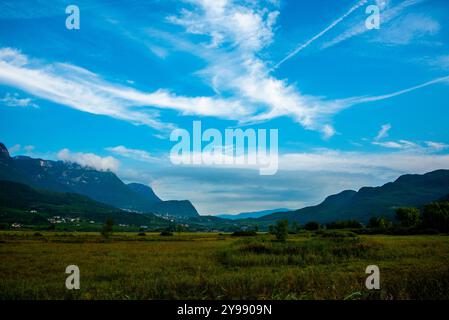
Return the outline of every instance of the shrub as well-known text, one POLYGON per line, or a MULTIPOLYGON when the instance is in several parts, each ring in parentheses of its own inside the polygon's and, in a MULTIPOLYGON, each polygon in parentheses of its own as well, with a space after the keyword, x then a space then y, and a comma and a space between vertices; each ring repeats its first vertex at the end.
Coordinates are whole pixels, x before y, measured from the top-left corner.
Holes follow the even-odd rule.
POLYGON ((109 238, 110 235, 112 235, 114 222, 112 219, 113 218, 108 218, 103 226, 101 233, 102 234, 104 238, 109 238))
POLYGON ((162 231, 160 234, 160 236, 173 236, 173 233, 170 231, 162 231))
POLYGON ((42 237, 43 235, 39 232, 35 232, 33 235, 37 237, 42 237))
POLYGON ((373 217, 369 220, 368 227, 368 228, 377 229, 387 229, 392 227, 392 222, 387 219, 383 217, 373 217))
POLYGON ((286 220, 279 220, 276 225, 275 228, 275 235, 277 240, 283 242, 285 241, 288 235, 288 221, 286 220))
POLYGON ((141 236, 146 236, 146 233, 144 232, 140 232, 136 235, 141 236))

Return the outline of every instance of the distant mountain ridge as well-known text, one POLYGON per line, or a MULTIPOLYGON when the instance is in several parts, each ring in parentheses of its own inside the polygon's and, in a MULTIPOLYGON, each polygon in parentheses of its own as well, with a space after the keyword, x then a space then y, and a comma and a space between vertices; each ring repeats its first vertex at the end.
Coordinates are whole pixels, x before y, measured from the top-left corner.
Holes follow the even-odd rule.
POLYGON ((217 217, 227 219, 235 220, 251 218, 259 218, 276 212, 280 212, 289 211, 289 209, 283 208, 278 208, 276 209, 265 210, 250 212, 244 212, 237 214, 224 214, 214 215, 217 217))
POLYGON ((340 220, 356 219, 362 222, 367 222, 372 216, 385 216, 393 219, 395 209, 399 207, 420 207, 430 202, 438 200, 449 195, 449 170, 438 170, 421 175, 417 174, 409 174, 401 176, 393 182, 387 183, 379 187, 363 187, 359 191, 349 190, 327 197, 323 202, 315 206, 306 207, 298 210, 286 212, 278 212, 259 218, 258 221, 268 221, 282 219, 286 219, 303 223, 310 221, 316 221, 322 223, 340 220))
POLYGON ((39 225, 49 225, 48 218, 56 216, 93 220, 98 223, 102 223, 108 218, 112 218, 116 224, 153 225, 166 226, 167 222, 163 219, 151 214, 128 213, 111 206, 97 202, 87 197, 78 194, 47 191, 35 189, 27 185, 11 181, 0 180, 0 221, 3 223, 21 223, 39 225))
POLYGON ((171 201, 161 201, 150 187, 138 183, 125 184, 111 171, 100 171, 74 163, 68 162, 37 159, 24 156, 10 157, 9 153, 4 144, 0 142, 0 180, 14 181, 38 188, 58 192, 74 193, 86 196, 96 201, 122 209, 145 213, 162 211, 172 216, 187 214, 191 217, 199 214, 189 200, 175 202, 171 201))

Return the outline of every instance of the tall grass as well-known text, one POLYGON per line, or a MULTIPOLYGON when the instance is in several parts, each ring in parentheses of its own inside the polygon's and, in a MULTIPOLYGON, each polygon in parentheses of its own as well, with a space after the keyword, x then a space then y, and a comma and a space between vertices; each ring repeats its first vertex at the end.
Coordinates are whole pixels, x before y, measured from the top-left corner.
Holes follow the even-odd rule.
POLYGON ((286 243, 275 242, 272 237, 264 235, 246 239, 237 239, 229 235, 211 234, 176 234, 172 237, 161 237, 157 234, 142 236, 135 234, 115 234, 107 242, 97 233, 58 233, 44 232, 40 235, 20 232, 0 232, 0 299, 346 299, 449 299, 449 236, 383 236, 337 237, 308 234, 290 237, 286 243), (370 264, 379 265, 381 272, 381 290, 373 292, 365 290, 365 267, 370 264), (70 264, 79 265, 81 273, 81 290, 69 291, 65 289, 65 267, 70 264))

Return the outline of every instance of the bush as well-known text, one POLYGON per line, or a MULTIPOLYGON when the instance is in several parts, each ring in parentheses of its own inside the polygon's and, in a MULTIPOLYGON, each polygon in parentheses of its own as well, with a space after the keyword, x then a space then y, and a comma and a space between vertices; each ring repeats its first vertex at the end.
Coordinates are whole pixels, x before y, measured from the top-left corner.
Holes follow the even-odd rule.
POLYGON ((275 235, 277 240, 282 242, 286 241, 286 239, 288 235, 288 221, 286 220, 279 220, 276 225, 274 229, 275 235))
POLYGON ((311 221, 313 222, 309 222, 305 225, 305 229, 311 231, 319 230, 320 228, 320 224, 317 222, 311 221))
POLYGON ((141 236, 146 236, 146 233, 144 232, 140 232, 136 235, 141 236))
POLYGON ((33 235, 37 237, 42 237, 43 235, 39 232, 35 232, 33 235))
POLYGON ((398 208, 396 211, 396 218, 399 222, 402 227, 412 227, 417 226, 420 222, 420 211, 416 208, 398 208))
POLYGON ((258 234, 254 231, 239 230, 232 233, 232 236, 237 237, 248 237, 255 236, 258 234))
POLYGON ((173 233, 170 231, 162 231, 160 234, 160 236, 173 236, 173 233))
POLYGON ((108 218, 103 226, 101 233, 104 238, 109 238, 110 235, 112 235, 114 222, 112 219, 113 218, 108 218))
POLYGON ((387 229, 392 227, 392 225, 391 221, 390 221, 384 217, 373 217, 369 220, 368 227, 369 228, 374 229, 378 229, 382 230, 387 229))

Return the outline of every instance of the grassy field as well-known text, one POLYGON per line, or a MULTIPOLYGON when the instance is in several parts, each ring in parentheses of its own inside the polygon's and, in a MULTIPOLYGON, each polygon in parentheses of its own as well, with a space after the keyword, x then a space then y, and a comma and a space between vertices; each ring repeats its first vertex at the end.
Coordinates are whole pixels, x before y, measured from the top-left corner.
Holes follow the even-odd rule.
POLYGON ((449 299, 449 236, 367 236, 327 237, 311 233, 289 236, 287 243, 276 242, 269 234, 250 238, 240 238, 214 233, 185 233, 166 238, 156 234, 138 235, 134 233, 116 233, 109 240, 105 240, 97 233, 62 233, 42 232, 0 232, 0 299, 449 299), (379 265, 381 276, 381 290, 368 291, 365 287, 365 268, 372 264, 379 265), (78 265, 81 273, 81 289, 70 291, 65 288, 65 267, 71 264, 78 265))

